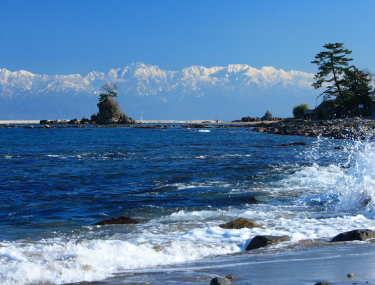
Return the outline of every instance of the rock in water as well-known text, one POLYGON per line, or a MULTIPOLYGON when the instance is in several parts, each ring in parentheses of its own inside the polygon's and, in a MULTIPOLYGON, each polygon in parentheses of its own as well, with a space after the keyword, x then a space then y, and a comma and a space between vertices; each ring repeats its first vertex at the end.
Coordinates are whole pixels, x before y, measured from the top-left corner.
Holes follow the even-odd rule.
POLYGON ((248 200, 250 203, 255 203, 256 204, 260 203, 255 197, 251 196, 250 197, 249 195, 248 200))
POLYGON ((114 123, 131 124, 136 122, 130 118, 129 118, 124 114, 123 113, 117 102, 111 98, 108 98, 108 99, 104 101, 97 104, 100 112, 93 117, 93 115, 91 119, 97 123, 102 124, 112 124, 114 123))
POLYGON ((287 236, 255 236, 251 241, 249 245, 247 246, 246 250, 250 250, 255 249, 262 247, 268 246, 269 245, 276 244, 280 242, 289 241, 291 237, 287 236))
POLYGON ((341 233, 333 238, 331 241, 332 242, 351 241, 355 240, 364 241, 368 239, 375 238, 375 232, 371 230, 367 229, 358 229, 352 231, 341 233))
POLYGON ((226 278, 216 277, 211 280, 210 285, 231 285, 231 284, 230 280, 226 278))
POLYGON ((142 223, 138 221, 131 218, 131 217, 126 216, 122 216, 120 217, 116 217, 104 220, 93 225, 102 225, 119 224, 138 224, 142 223))
POLYGON ((249 220, 245 218, 240 218, 236 220, 225 224, 220 225, 218 226, 224 229, 237 229, 248 228, 250 229, 256 227, 260 227, 256 223, 249 220))

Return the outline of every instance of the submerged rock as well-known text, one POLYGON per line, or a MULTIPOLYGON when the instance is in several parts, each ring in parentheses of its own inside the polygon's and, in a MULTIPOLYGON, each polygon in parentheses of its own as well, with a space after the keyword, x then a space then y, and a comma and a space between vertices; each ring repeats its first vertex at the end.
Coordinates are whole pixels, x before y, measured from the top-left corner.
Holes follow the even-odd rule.
POLYGON ((224 229, 237 229, 248 228, 250 229, 255 227, 259 227, 259 225, 245 218, 240 218, 236 220, 225 224, 220 225, 218 226, 224 229))
POLYGON ((216 277, 211 280, 210 285, 231 285, 231 284, 230 280, 226 278, 216 277))
POLYGON ((268 246, 269 245, 276 244, 280 242, 289 241, 291 237, 287 236, 255 236, 251 241, 249 245, 247 246, 246 250, 250 250, 255 249, 262 247, 268 246))
POLYGON ((255 197, 251 196, 250 195, 247 199, 249 203, 253 203, 256 204, 260 203, 255 197))
POLYGON ((224 277, 230 280, 234 279, 238 279, 240 277, 234 274, 229 274, 226 276, 224 277))
POLYGON ((333 149, 338 150, 342 150, 346 148, 341 146, 337 146, 333 149))
POLYGON ((283 144, 279 146, 296 146, 305 145, 309 145, 307 143, 303 142, 293 142, 295 143, 283 144))
POLYGON ((138 224, 142 223, 136 220, 135 220, 128 216, 122 216, 120 217, 116 217, 104 220, 93 225, 102 225, 119 224, 138 224))
POLYGON ((375 238, 375 232, 371 230, 367 229, 359 229, 351 231, 342 233, 341 233, 333 238, 331 241, 332 242, 352 241, 356 240, 363 241, 367 240, 368 239, 375 238))

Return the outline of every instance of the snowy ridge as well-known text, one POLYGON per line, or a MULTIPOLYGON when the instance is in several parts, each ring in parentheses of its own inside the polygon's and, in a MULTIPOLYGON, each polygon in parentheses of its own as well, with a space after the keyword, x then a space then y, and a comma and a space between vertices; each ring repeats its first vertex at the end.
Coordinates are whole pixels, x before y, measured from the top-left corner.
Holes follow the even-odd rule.
MULTIPOLYGON (((92 71, 84 77, 78 74, 62 75, 38 75, 23 70, 12 72, 5 69, 0 69, 0 100, 12 100, 13 113, 19 113, 25 110, 17 110, 17 102, 27 100, 32 105, 33 99, 37 100, 37 96, 48 97, 50 101, 56 100, 56 106, 61 106, 61 98, 79 98, 88 103, 89 99, 94 102, 103 84, 110 82, 117 83, 120 103, 125 102, 136 101, 137 108, 136 112, 140 112, 145 104, 150 106, 148 112, 160 114, 166 110, 152 111, 152 104, 164 103, 163 108, 170 109, 177 108, 175 102, 180 101, 187 101, 194 107, 194 101, 199 98, 200 104, 204 102, 200 98, 207 100, 206 104, 215 97, 216 111, 220 106, 221 98, 232 97, 231 101, 247 101, 253 101, 254 97, 263 96, 265 91, 268 95, 280 96, 284 91, 291 96, 295 93, 315 93, 311 85, 314 75, 299 71, 291 71, 277 70, 272 67, 264 67, 260 70, 245 64, 232 64, 225 67, 216 66, 209 68, 201 66, 191 66, 177 71, 163 70, 156 66, 136 62, 121 68, 112 69, 107 73, 92 71), (283 92, 275 90, 280 88, 283 92), (288 88, 293 91, 286 92, 288 88)), ((224 99, 222 107, 227 107, 224 99)), ((244 115, 261 115, 246 113, 244 115)), ((5 108, 2 112, 10 112, 5 108)), ((181 113, 176 109, 176 115, 181 113)), ((95 103, 94 108, 89 109, 95 111, 95 103)), ((198 116, 204 117, 203 113, 198 116)), ((301 103, 296 101, 295 105, 301 103)))

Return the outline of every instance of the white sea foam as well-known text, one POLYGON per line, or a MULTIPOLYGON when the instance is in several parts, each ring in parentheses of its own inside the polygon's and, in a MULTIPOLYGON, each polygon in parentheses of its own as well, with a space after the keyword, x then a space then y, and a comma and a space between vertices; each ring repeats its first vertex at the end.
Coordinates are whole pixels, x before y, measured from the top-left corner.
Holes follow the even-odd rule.
MULTIPOLYGON (((45 282, 58 283, 101 280, 114 273, 128 270, 148 268, 155 266, 173 264, 199 259, 206 257, 243 251, 255 235, 287 235, 291 237, 291 241, 278 246, 292 245, 304 240, 312 240, 328 241, 338 233, 361 228, 375 229, 374 208, 375 186, 375 151, 370 144, 352 143, 346 155, 349 161, 340 161, 340 164, 324 165, 317 163, 325 155, 336 155, 340 157, 340 153, 326 154, 317 147, 310 154, 311 164, 304 166, 291 166, 284 179, 270 182, 255 190, 259 193, 268 193, 269 202, 259 204, 246 204, 235 207, 189 211, 181 210, 171 214, 153 219, 146 224, 138 225, 125 233, 112 232, 110 227, 90 227, 85 235, 60 238, 30 242, 21 241, 0 243, 0 283, 5 284, 19 284, 45 282), (247 218, 258 223, 260 227, 236 230, 222 229, 218 225, 242 217, 247 218), (100 234, 94 234, 106 232, 105 238, 100 234), (277 197, 286 197, 284 202, 277 197), (341 169, 340 165, 351 166, 341 169)), ((230 188, 235 186, 223 181, 214 182, 170 184, 180 189, 221 185, 230 188)), ((234 188, 236 193, 248 190, 243 188, 234 188)), ((274 171, 283 171, 282 167, 274 171)))

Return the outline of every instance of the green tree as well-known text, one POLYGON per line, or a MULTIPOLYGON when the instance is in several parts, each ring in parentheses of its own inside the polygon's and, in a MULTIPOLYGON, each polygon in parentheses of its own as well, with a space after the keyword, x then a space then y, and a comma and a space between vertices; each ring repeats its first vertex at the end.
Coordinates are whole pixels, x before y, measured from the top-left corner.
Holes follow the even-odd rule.
POLYGON ((303 104, 298 105, 293 108, 293 115, 295 118, 299 118, 303 115, 305 110, 309 110, 309 108, 307 104, 305 103, 301 103, 303 104))
POLYGON ((316 89, 323 87, 323 86, 327 88, 320 96, 324 94, 327 95, 327 98, 331 98, 344 97, 346 86, 346 82, 343 78, 343 75, 347 69, 348 62, 353 60, 353 59, 345 57, 353 52, 343 48, 343 43, 330 43, 323 46, 326 50, 319 53, 314 57, 317 60, 310 62, 318 65, 319 72, 315 75, 314 79, 317 81, 311 85, 316 89))
POLYGON ((341 107, 345 111, 349 111, 357 108, 360 104, 364 106, 364 108, 370 108, 373 101, 373 88, 371 84, 374 79, 374 75, 367 70, 360 70, 355 67, 356 66, 352 66, 346 70, 343 79, 347 88, 345 92, 343 97, 337 98, 337 105, 341 107), (350 69, 353 68, 353 70, 350 69))
POLYGON ((108 93, 100 93, 99 96, 99 103, 107 101, 110 98, 117 97, 117 93, 114 91, 118 89, 117 85, 112 83, 108 83, 108 84, 103 85, 101 89, 108 93))

